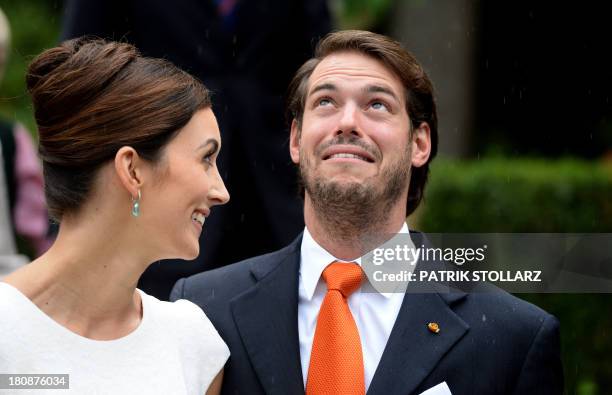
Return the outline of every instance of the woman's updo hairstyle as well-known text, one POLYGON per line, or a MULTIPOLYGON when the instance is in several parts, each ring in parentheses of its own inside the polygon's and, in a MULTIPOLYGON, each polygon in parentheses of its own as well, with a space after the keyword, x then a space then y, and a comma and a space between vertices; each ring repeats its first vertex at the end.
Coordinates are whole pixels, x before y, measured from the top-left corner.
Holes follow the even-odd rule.
POLYGON ((35 58, 29 66, 26 78, 27 88, 32 97, 39 136, 39 152, 43 165, 46 197, 51 217, 59 222, 64 214, 77 211, 86 199, 100 167, 113 158, 122 146, 132 146, 142 158, 154 163, 160 159, 163 148, 190 119, 197 111, 211 106, 209 91, 192 76, 164 60, 142 57, 134 46, 126 43, 110 42, 99 39, 81 38, 64 42, 60 46, 47 50, 35 58))

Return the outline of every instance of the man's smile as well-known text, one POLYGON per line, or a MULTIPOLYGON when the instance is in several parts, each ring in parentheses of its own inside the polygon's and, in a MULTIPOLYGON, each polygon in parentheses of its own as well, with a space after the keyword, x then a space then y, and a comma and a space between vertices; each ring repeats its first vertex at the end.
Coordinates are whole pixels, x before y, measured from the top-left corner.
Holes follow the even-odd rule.
POLYGON ((348 160, 353 161, 361 161, 374 164, 375 160, 374 156, 362 148, 358 146, 352 145, 334 145, 326 149, 325 149, 322 155, 322 159, 325 161, 330 160, 339 160, 344 161, 348 160))

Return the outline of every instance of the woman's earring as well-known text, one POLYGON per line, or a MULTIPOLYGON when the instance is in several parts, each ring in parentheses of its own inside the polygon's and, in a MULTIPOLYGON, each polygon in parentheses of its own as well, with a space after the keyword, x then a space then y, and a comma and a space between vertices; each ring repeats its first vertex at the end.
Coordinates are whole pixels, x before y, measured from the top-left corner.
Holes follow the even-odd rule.
POLYGON ((140 215, 140 207, 141 193, 139 189, 138 191, 138 197, 136 198, 132 197, 132 208, 131 212, 132 216, 137 217, 140 215))

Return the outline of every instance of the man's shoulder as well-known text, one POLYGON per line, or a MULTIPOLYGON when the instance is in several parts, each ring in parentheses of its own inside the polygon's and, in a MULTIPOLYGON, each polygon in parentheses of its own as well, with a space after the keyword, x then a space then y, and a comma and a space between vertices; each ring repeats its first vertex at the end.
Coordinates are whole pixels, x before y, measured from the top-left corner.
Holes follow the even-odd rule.
POLYGON ((562 377, 563 377, 560 352, 560 322, 552 315, 537 306, 499 289, 491 293, 471 293, 454 307, 454 311, 468 325, 465 340, 456 345, 457 364, 463 364, 466 356, 477 355, 481 362, 474 362, 475 369, 490 377, 497 377, 496 381, 510 388, 514 388, 513 393, 531 393, 536 388, 551 386, 544 393, 562 393, 562 377))
POLYGON ((461 306, 457 306, 456 310, 473 331, 482 335, 486 333, 493 335, 501 333, 509 340, 514 341, 518 338, 532 339, 542 332, 558 331, 559 323, 556 317, 535 305, 518 297, 498 289, 492 292, 472 293, 467 296, 461 306))

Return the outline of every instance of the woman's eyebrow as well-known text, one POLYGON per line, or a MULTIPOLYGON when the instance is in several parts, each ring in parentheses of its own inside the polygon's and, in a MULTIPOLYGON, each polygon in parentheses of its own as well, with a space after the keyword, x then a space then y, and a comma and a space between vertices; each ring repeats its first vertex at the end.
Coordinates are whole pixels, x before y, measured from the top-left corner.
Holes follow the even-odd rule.
POLYGON ((212 144, 213 146, 213 152, 215 152, 217 151, 219 147, 219 143, 216 139, 212 138, 209 138, 209 139, 200 145, 196 148, 196 151, 201 149, 207 146, 212 144))

